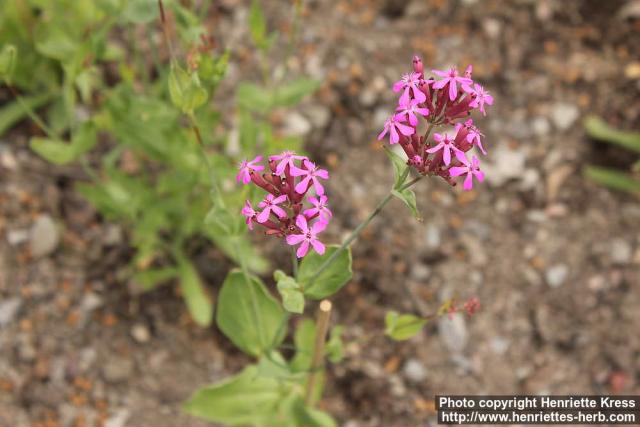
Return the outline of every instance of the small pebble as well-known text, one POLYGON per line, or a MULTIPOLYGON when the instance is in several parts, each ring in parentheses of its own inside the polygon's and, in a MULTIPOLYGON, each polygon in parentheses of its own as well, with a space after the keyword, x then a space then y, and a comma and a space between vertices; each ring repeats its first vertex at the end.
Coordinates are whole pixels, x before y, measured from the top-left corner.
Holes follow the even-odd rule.
POLYGON ((417 359, 413 358, 407 360, 403 367, 402 371, 404 376, 410 381, 415 383, 419 383, 425 380, 427 376, 427 372, 425 367, 423 363, 417 359))
POLYGON ((555 288, 559 287, 563 285, 568 276, 569 272, 568 267, 564 264, 556 264, 546 270, 545 274, 545 278, 547 283, 550 287, 555 288))
POLYGON ((146 343, 150 341, 151 335, 149 329, 145 325, 137 323, 133 326, 131 330, 131 334, 134 339, 139 343, 146 343))

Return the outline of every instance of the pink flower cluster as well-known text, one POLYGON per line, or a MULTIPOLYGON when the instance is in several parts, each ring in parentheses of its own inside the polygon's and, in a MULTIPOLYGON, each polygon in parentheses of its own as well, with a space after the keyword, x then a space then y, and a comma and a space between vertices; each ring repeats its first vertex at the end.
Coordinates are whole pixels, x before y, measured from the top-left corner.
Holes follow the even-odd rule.
POLYGON ((469 116, 472 110, 477 109, 486 116, 485 106, 493 104, 493 98, 483 87, 472 80, 472 68, 470 64, 462 77, 454 67, 446 71, 431 70, 436 77, 425 77, 423 63, 419 57, 413 56, 413 72, 404 75, 401 80, 393 84, 393 91, 401 93, 396 111, 385 123, 383 131, 379 134, 378 139, 382 139, 388 134, 390 144, 400 144, 408 157, 408 164, 422 175, 439 175, 452 185, 456 185, 455 178, 465 175, 463 187, 466 191, 472 189, 474 176, 481 183, 484 179, 484 175, 480 168, 480 161, 475 155, 469 160, 466 154, 475 144, 483 154, 487 154, 482 144, 482 134, 469 116), (455 126, 455 134, 433 132, 433 141, 429 141, 429 133, 431 129, 444 125, 455 126), (420 119, 426 120, 428 130, 424 136, 417 135, 420 119))
POLYGON ((260 164, 263 156, 257 156, 254 160, 241 162, 236 180, 245 184, 252 183, 268 192, 267 196, 257 205, 258 210, 254 209, 250 201, 246 201, 242 211, 249 229, 253 229, 255 223, 266 228, 265 234, 283 237, 288 245, 299 245, 296 254, 298 258, 304 257, 311 247, 321 256, 325 251, 325 246, 318 238, 319 234, 325 230, 333 214, 328 207, 328 199, 321 181, 330 179, 327 171, 318 167, 305 156, 297 155, 291 151, 286 151, 279 155, 270 156, 268 164, 271 173, 260 173, 266 168, 260 164), (315 193, 315 198, 309 194, 312 187, 315 193))

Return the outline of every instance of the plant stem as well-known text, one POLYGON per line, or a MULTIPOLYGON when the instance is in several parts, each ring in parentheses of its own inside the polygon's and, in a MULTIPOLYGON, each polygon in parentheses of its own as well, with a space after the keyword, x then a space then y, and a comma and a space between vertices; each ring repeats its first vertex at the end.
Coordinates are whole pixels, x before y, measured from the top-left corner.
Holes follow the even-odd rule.
POLYGON ((292 266, 293 274, 294 278, 297 278, 298 270, 298 261, 295 247, 291 246, 292 262, 292 266))
POLYGON ((320 304, 317 316, 314 347, 310 369, 310 373, 306 384, 305 401, 307 405, 312 406, 315 386, 318 375, 324 364, 324 354, 327 331, 328 331, 330 316, 332 307, 332 303, 328 300, 324 299, 320 304))
POLYGON ((17 92, 13 86, 5 79, 5 84, 20 106, 34 123, 51 139, 58 139, 57 135, 51 130, 30 106, 26 104, 22 98, 17 92))
MULTIPOLYGON (((363 222, 358 225, 338 249, 324 262, 323 262, 307 284, 306 287, 310 287, 321 274, 327 268, 332 264, 342 251, 346 249, 359 235, 364 228, 379 214, 388 203, 392 199, 393 195, 390 191, 379 203, 363 222)), ((421 175, 396 189, 402 191, 410 187, 424 177, 421 175)))

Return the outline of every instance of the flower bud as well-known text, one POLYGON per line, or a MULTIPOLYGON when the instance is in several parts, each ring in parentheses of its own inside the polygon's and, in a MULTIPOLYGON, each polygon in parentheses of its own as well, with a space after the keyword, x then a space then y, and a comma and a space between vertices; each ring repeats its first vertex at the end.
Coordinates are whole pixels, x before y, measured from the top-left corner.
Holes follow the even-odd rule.
POLYGON ((424 70, 424 67, 422 61, 420 57, 416 55, 414 55, 413 60, 413 71, 422 75, 424 70))

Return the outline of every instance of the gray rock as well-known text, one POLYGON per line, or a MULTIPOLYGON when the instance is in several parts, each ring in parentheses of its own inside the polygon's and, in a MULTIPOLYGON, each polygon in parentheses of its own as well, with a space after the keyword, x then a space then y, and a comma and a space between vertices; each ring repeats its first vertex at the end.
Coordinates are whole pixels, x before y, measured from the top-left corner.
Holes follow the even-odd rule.
POLYGON ((127 422, 131 415, 130 411, 127 409, 119 409, 111 416, 105 421, 104 427, 125 427, 127 422))
POLYGON ((30 249, 32 256, 38 258, 46 256, 52 253, 58 245, 59 241, 59 231, 53 219, 49 215, 45 214, 38 217, 32 227, 30 233, 30 249))
POLYGON ((109 246, 115 246, 123 242, 123 233, 122 229, 119 225, 113 224, 109 224, 106 228, 102 242, 103 240, 104 245, 109 246))
POLYGON ((93 292, 87 292, 83 297, 80 304, 80 307, 83 311, 88 312, 92 311, 99 307, 103 305, 103 299, 97 294, 93 292))
POLYGON ((363 107, 370 107, 374 106, 377 100, 377 95, 374 89, 370 87, 365 87, 360 93, 358 98, 360 103, 363 107))
POLYGON ((630 244, 625 240, 620 238, 616 238, 611 242, 610 249, 610 256, 612 261, 617 264, 627 264, 631 261, 632 257, 633 250, 630 244))
POLYGON ((569 103, 562 102, 558 102, 552 106, 551 117, 555 125, 559 130, 563 131, 567 130, 575 123, 579 116, 580 112, 577 106, 569 103))
POLYGON ((495 336, 497 337, 492 338, 489 343, 492 351, 496 354, 501 355, 505 353, 508 350, 510 343, 506 338, 499 336, 495 336))
POLYGON ((22 305, 22 299, 15 297, 9 298, 0 302, 0 327, 4 327, 11 323, 15 318, 18 312, 22 305))
POLYGON ((455 354, 463 351, 467 344, 468 339, 468 335, 465 318, 460 314, 454 314, 450 320, 449 316, 444 316, 439 319, 438 324, 439 335, 448 350, 455 354))
POLYGON ((311 129, 311 124, 308 119, 301 114, 297 112, 292 112, 287 114, 284 121, 285 133, 294 136, 305 136, 311 129))
POLYGON ((7 233, 7 240, 10 245, 16 246, 29 240, 30 235, 30 231, 27 229, 17 229, 13 230, 9 230, 7 233))
POLYGON ((482 22, 483 29, 489 38, 493 39, 497 39, 500 34, 502 27, 502 25, 500 21, 494 18, 487 18, 482 22))
POLYGON ((307 108, 306 112, 309 119, 314 128, 321 129, 326 127, 329 123, 331 118, 331 111, 326 107, 322 105, 315 104, 307 108))
POLYGON ((139 343, 146 343, 150 341, 151 335, 149 329, 145 325, 138 323, 133 326, 131 330, 131 334, 134 339, 139 343))
POLYGON ((425 240, 427 247, 432 250, 438 249, 441 244, 441 235, 440 230, 437 226, 432 223, 427 225, 425 240))
POLYGON ((404 397, 407 393, 405 384, 401 378, 397 375, 390 375, 388 379, 390 386, 391 395, 395 397, 404 397))
POLYGON ((546 118, 542 116, 538 116, 533 119, 531 123, 531 127, 535 135, 539 137, 543 137, 549 134, 551 128, 549 122, 546 118))
POLYGON ((556 264, 548 268, 545 272, 545 278, 547 283, 550 287, 555 288, 559 287, 563 285, 568 276, 569 272, 569 268, 564 264, 556 264))
POLYGON ((500 144, 493 152, 491 161, 484 162, 484 170, 488 180, 493 185, 500 186, 512 179, 522 178, 521 177, 525 168, 526 152, 522 149, 513 150, 508 148, 504 144, 500 144))
POLYGON ((105 380, 110 383, 119 383, 127 380, 134 372, 134 364, 132 360, 123 358, 111 358, 106 362, 102 368, 102 374, 105 380))
POLYGON ((420 383, 424 381, 427 377, 427 371, 424 365, 420 360, 413 358, 407 360, 403 367, 402 371, 404 376, 410 381, 416 383, 420 383))
POLYGON ((420 263, 416 263, 411 267, 410 274, 411 278, 417 281, 424 281, 430 277, 432 273, 431 269, 427 265, 420 263))

